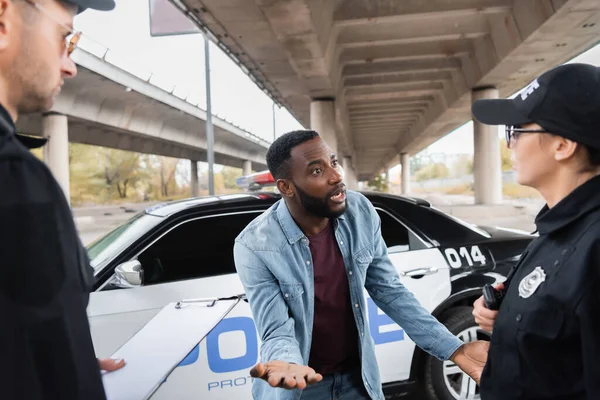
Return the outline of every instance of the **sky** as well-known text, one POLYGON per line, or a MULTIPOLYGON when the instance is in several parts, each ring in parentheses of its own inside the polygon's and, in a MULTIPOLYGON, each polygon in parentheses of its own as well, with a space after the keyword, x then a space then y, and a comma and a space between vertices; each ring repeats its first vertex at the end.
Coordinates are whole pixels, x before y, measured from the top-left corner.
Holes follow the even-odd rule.
MULTIPOLYGON (((151 37, 149 25, 149 0, 122 0, 116 2, 116 8, 110 12, 87 10, 75 18, 75 29, 84 32, 79 45, 85 50, 101 57, 109 49, 106 60, 144 79, 153 74, 150 82, 168 91, 175 87, 175 94, 185 98, 202 108, 206 109, 204 42, 203 36, 198 34, 158 37, 151 37)), ((212 113, 246 130, 269 141, 273 141, 273 102, 265 93, 261 91, 235 63, 211 42, 210 44, 212 113)), ((278 136, 282 133, 302 127, 286 109, 275 107, 276 115, 276 129, 278 136)))
MULTIPOLYGON (((151 83, 169 90, 175 87, 175 93, 205 109, 204 44, 203 35, 195 34, 151 38, 149 26, 149 0, 120 0, 114 11, 106 12, 88 10, 75 18, 75 29, 84 31, 80 44, 82 48, 100 56, 109 48, 106 59, 124 69, 144 78, 152 75, 151 83)), ((259 89, 241 69, 218 48, 210 43, 212 105, 214 114, 248 131, 269 141, 273 141, 273 103, 267 95, 259 89)), ((427 153, 473 154, 473 127, 470 121, 439 140, 426 149, 427 153)), ((276 135, 302 127, 287 110, 275 107, 276 119, 276 135)), ((590 62, 600 66, 600 44, 569 62, 590 62)))
MULTIPOLYGON (((454 131, 449 133, 427 148, 425 152, 432 153, 458 153, 473 154, 473 123, 470 121, 465 124, 454 131)), ((581 62, 600 66, 600 43, 587 51, 567 62, 568 63, 574 63, 581 62)), ((504 127, 499 127, 499 136, 504 137, 504 127)), ((511 98, 517 95, 520 91, 510 96, 511 98)))

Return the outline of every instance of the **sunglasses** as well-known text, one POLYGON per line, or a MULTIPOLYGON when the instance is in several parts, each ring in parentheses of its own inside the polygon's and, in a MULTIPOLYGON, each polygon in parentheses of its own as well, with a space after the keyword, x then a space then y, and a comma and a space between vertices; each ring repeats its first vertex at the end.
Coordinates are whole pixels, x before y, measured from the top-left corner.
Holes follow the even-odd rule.
POLYGON ((67 56, 70 57, 77 47, 82 35, 80 31, 76 32, 69 26, 59 21, 54 17, 43 7, 33 0, 23 0, 35 8, 41 13, 48 18, 59 25, 69 33, 66 40, 65 45, 65 49, 67 52, 67 56))
POLYGON ((505 128, 505 137, 508 149, 514 148, 514 145, 521 134, 528 133, 548 133, 542 129, 528 129, 520 128, 520 125, 516 125, 512 126, 507 125, 505 128))

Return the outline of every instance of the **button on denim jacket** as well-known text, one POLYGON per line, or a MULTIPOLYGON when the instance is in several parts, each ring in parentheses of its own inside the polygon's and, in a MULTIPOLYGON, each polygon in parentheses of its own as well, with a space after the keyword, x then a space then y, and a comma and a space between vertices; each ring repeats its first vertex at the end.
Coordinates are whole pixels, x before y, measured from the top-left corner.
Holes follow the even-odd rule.
MULTIPOLYGON (((250 223, 235 240, 234 257, 236 268, 246 293, 262 343, 261 350, 261 362, 280 360, 301 365, 308 364, 311 343, 314 307, 314 281, 312 260, 308 239, 294 221, 283 198, 250 223)), ((399 281, 398 273, 388 257, 386 245, 381 235, 380 219, 370 201, 360 193, 347 190, 347 212, 333 221, 336 239, 345 264, 356 325, 358 329, 363 381, 371 399, 384 400, 373 340, 369 331, 365 298, 363 294, 365 289, 378 307, 399 324, 417 345, 439 359, 447 360, 463 343, 434 318, 399 281)), ((271 388, 264 380, 254 379, 252 395, 256 400, 298 400, 302 391, 271 388)))

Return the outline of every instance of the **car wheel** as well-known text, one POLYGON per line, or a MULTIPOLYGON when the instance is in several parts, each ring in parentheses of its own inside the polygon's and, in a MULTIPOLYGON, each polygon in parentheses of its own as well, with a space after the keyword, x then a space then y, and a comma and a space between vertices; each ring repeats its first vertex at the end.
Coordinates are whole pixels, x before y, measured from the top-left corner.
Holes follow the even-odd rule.
MULTIPOLYGON (((457 365, 450 361, 441 361, 427 353, 424 365, 425 370, 424 375, 425 390, 429 398, 433 400, 457 400, 461 399, 474 400, 480 399, 479 388, 475 382, 467 375, 461 371, 457 365)), ((439 319, 452 333, 465 342, 469 342, 477 340, 490 340, 490 334, 480 329, 474 320, 471 307, 457 307, 449 310, 442 314, 439 319)))

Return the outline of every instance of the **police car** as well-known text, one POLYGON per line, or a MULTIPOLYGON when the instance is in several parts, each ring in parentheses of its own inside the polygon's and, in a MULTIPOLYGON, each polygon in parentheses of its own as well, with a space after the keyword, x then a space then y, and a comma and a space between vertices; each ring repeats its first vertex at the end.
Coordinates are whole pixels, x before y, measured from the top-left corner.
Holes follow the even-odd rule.
MULTIPOLYGON (((279 194, 262 191, 188 199, 156 205, 142 212, 89 246, 88 250, 96 278, 95 291, 91 294, 88 312, 96 352, 99 357, 108 357, 133 336, 168 303, 194 298, 230 299, 243 297, 243 288, 236 274, 232 251, 234 239, 245 226, 279 199, 279 194)), ((397 269, 402 283, 415 294, 419 301, 455 334, 465 341, 490 338, 478 328, 471 314, 473 301, 480 296, 483 284, 501 282, 533 237, 525 232, 471 225, 437 210, 426 201, 380 193, 363 192, 375 207, 381 219, 383 237, 388 247, 389 257, 397 269)), ((248 371, 259 359, 260 343, 249 306, 244 300, 239 302, 226 316, 215 321, 216 326, 171 373, 154 395, 154 399, 206 399, 210 400, 251 399, 251 379, 248 371)), ((446 399, 478 399, 478 386, 451 362, 441 362, 418 349, 404 331, 377 307, 365 291, 368 307, 368 319, 387 398, 414 393, 415 398, 446 399)), ((248 189, 259 189, 273 180, 269 173, 262 173, 242 178, 238 183, 248 189)))

